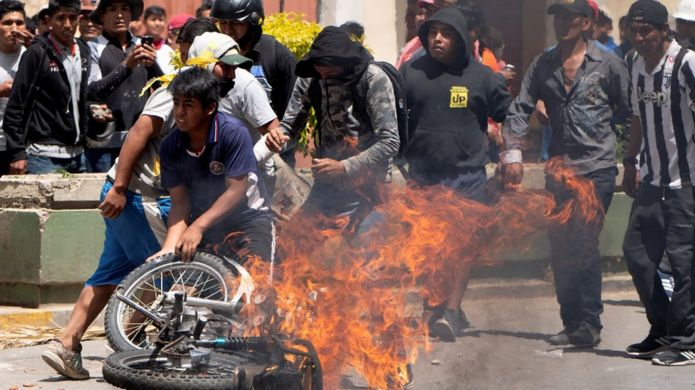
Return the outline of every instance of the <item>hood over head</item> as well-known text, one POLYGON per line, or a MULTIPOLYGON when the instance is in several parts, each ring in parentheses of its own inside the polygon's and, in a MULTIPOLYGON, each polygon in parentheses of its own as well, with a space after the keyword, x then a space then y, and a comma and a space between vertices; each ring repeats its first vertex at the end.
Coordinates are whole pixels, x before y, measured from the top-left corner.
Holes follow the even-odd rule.
POLYGON ((418 31, 418 35, 423 47, 429 55, 428 38, 429 27, 436 22, 442 23, 451 26, 455 31, 459 38, 460 46, 458 64, 466 65, 470 59, 472 46, 470 40, 470 33, 465 18, 461 12, 454 7, 450 6, 442 9, 436 13, 422 24, 418 31))
POLYGON ((361 43, 353 41, 346 32, 335 26, 328 26, 321 31, 315 39, 311 46, 309 53, 300 61, 297 64, 295 72, 297 76, 305 78, 320 78, 319 74, 314 69, 315 64, 330 66, 332 65, 341 66, 345 69, 345 73, 339 78, 343 80, 352 80, 362 75, 373 58, 361 43))

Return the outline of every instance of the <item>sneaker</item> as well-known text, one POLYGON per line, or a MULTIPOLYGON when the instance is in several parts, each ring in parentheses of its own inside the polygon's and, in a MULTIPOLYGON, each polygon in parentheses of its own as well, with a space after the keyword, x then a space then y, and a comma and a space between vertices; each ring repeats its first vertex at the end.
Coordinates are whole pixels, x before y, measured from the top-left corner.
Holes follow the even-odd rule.
POLYGON ((72 379, 81 380, 89 379, 90 376, 88 371, 83 367, 81 355, 82 346, 80 344, 77 352, 68 351, 58 339, 54 339, 49 342, 47 350, 42 353, 42 358, 46 364, 47 364, 57 372, 62 375, 72 379))
POLYGON ((652 360, 652 364, 662 366, 678 366, 695 365, 695 350, 680 350, 672 347, 664 351, 655 354, 652 360))
POLYGON ((657 353, 665 351, 669 349, 670 343, 668 337, 657 337, 649 335, 641 342, 628 346, 625 351, 628 357, 644 359, 652 359, 657 353))
POLYGON ((582 322, 576 329, 572 331, 567 334, 569 338, 569 343, 573 346, 579 348, 592 348, 596 346, 601 342, 600 333, 600 329, 594 326, 584 322, 582 322))
POLYGON ((432 336, 439 337, 442 341, 449 342, 455 341, 457 333, 460 328, 459 319, 459 315, 456 311, 447 309, 444 312, 442 316, 434 322, 430 329, 432 336))

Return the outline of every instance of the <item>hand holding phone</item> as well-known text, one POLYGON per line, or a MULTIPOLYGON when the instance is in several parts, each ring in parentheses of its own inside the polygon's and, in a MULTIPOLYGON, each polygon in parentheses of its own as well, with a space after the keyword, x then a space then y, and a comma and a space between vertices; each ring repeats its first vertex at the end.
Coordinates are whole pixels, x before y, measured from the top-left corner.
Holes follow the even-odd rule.
POLYGON ((146 35, 141 38, 141 44, 144 45, 148 45, 152 46, 154 41, 154 37, 149 35, 146 35))

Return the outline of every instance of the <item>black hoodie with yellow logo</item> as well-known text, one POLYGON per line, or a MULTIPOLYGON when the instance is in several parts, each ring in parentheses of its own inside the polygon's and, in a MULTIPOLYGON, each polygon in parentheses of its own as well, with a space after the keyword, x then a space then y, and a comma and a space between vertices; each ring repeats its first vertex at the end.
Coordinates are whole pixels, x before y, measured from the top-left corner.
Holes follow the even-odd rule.
POLYGON ((503 123, 512 99, 503 78, 475 60, 471 55, 471 47, 468 29, 463 15, 456 8, 448 7, 437 12, 420 27, 419 35, 427 54, 407 63, 401 68, 406 84, 408 105, 410 112, 409 128, 411 133, 407 156, 412 177, 422 184, 435 184, 444 179, 455 177, 460 173, 485 167, 487 146, 486 134, 488 117, 503 123), (431 25, 437 22, 448 25, 457 33, 458 55, 454 65, 447 66, 430 56, 427 37, 431 25))

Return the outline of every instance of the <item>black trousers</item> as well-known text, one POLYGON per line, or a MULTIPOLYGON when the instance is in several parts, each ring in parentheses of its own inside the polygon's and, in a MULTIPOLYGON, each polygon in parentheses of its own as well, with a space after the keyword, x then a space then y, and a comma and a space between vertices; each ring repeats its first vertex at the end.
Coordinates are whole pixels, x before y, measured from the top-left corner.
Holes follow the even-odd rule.
POLYGON ((645 308, 648 320, 651 326, 650 335, 657 337, 668 336, 672 341, 674 347, 681 349, 695 349, 695 290, 694 281, 695 212, 694 191, 692 186, 675 190, 642 184, 636 199, 633 203, 628 228, 624 238, 623 249, 627 264, 641 301, 645 308), (670 303, 656 272, 664 252, 668 257, 672 267, 675 284, 674 291, 670 303))
MULTIPOLYGON (((599 239, 605 214, 596 223, 588 224, 577 215, 573 215, 567 223, 549 230, 549 236, 551 248, 551 263, 554 276, 557 299, 560 306, 560 314, 564 327, 571 329, 585 322, 599 330, 603 327, 599 318, 604 309, 601 298, 602 277, 601 257, 599 247, 599 239)), ((593 182, 595 192, 602 204, 603 209, 606 213, 612 201, 615 186, 616 168, 606 168, 589 173, 583 176, 593 182)), ((561 207, 574 196, 563 183, 558 183, 546 176, 546 189, 553 194, 557 205, 561 207)))

